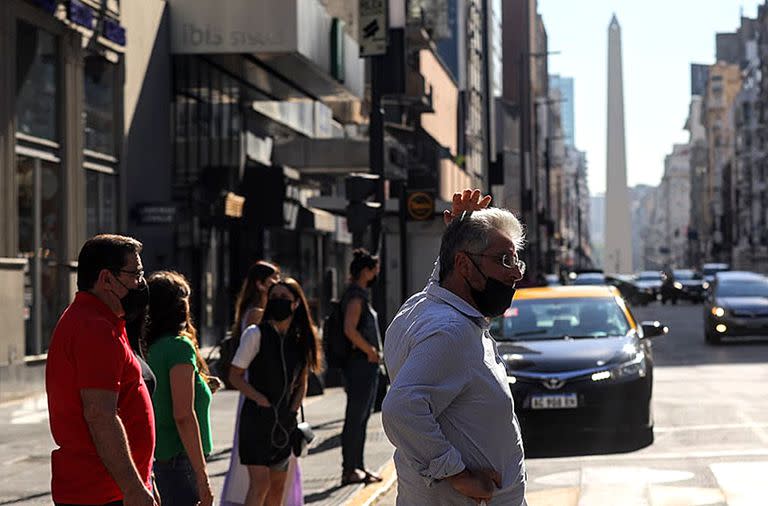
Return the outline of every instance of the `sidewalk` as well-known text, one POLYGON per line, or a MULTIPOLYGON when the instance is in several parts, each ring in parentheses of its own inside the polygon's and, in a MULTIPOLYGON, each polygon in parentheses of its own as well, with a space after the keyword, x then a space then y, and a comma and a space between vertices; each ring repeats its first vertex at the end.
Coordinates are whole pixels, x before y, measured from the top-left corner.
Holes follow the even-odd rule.
MULTIPOLYGON (((309 450, 309 455, 301 460, 305 503, 320 506, 342 505, 347 503, 354 504, 358 502, 358 493, 362 496, 364 487, 360 485, 341 487, 340 483, 341 467, 341 433, 343 425, 346 396, 342 388, 325 389, 324 395, 308 398, 305 404, 306 419, 312 425, 316 438, 309 450)), ((213 417, 215 458, 209 465, 213 485, 217 491, 221 490, 229 462, 237 396, 235 392, 227 391, 214 396, 213 417)), ((379 413, 374 413, 369 423, 366 446, 366 465, 371 469, 383 472, 391 460, 394 450, 384 434, 379 413)), ((369 489, 376 489, 377 485, 370 485, 369 489)))
MULTIPOLYGON (((0 505, 12 504, 17 505, 50 504, 50 452, 54 446, 49 434, 45 400, 42 396, 19 403, 0 404, 0 468, 4 477, 0 482, 0 505)), ((301 460, 305 498, 306 504, 315 506, 340 505, 356 506, 368 503, 390 483, 340 487, 341 461, 340 437, 342 429, 346 396, 341 388, 326 389, 325 395, 308 398, 305 407, 306 419, 313 427, 317 436, 307 456, 301 460)), ((214 395, 211 414, 214 439, 214 450, 209 466, 212 485, 218 498, 229 463, 237 399, 237 392, 225 391, 214 395)), ((375 413, 370 419, 366 447, 366 466, 393 477, 391 459, 394 451, 383 431, 379 414, 375 413)))

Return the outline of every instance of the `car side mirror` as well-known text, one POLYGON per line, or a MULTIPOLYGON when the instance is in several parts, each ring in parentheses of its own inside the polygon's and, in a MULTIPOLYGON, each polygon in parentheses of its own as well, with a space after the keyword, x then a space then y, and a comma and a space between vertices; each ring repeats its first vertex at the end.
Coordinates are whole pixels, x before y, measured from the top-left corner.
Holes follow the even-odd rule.
POLYGON ((651 338, 660 336, 665 335, 669 332, 669 328, 658 321, 642 321, 641 326, 644 338, 651 338))

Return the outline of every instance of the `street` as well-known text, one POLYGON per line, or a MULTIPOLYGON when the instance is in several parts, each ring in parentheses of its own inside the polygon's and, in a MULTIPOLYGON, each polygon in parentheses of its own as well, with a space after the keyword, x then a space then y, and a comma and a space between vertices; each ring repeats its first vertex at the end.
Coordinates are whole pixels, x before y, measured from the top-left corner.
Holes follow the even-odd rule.
MULTIPOLYGON (((671 326, 670 334, 655 340, 655 379, 654 402, 656 427, 654 444, 637 452, 527 459, 529 486, 528 499, 529 506, 623 505, 678 506, 726 505, 731 506, 764 504, 768 491, 768 428, 768 371, 763 364, 768 361, 768 343, 732 343, 717 347, 705 346, 701 328, 701 307, 683 303, 676 306, 651 305, 634 311, 639 320, 657 319, 671 326)), ((0 467, 3 477, 0 487, 0 505, 49 503, 49 453, 52 446, 48 430, 45 402, 41 396, 38 400, 0 406, 0 467)), ((344 394, 338 389, 329 389, 324 396, 309 399, 306 416, 317 427, 318 443, 302 464, 308 504, 343 504, 362 491, 356 487, 338 487, 340 462, 339 435, 343 418, 344 394)), ((210 468, 215 489, 219 491, 227 468, 236 396, 226 391, 213 400, 214 454, 210 468)), ((386 469, 392 450, 380 428, 380 416, 371 418, 367 450, 368 465, 377 469, 386 469)), ((394 505, 395 486, 375 504, 394 505)))
MULTIPOLYGON (((682 303, 675 306, 650 305, 633 311, 639 320, 657 319, 670 326, 670 334, 656 340, 654 346, 656 364, 654 394, 655 424, 655 443, 641 450, 625 454, 585 455, 554 458, 531 458, 527 459, 529 506, 616 506, 637 505, 660 506, 731 506, 764 505, 768 496, 768 405, 765 398, 768 393, 768 343, 729 343, 719 347, 705 346, 701 325, 702 307, 682 303)), ((376 504, 380 506, 394 505, 394 487, 376 504)))

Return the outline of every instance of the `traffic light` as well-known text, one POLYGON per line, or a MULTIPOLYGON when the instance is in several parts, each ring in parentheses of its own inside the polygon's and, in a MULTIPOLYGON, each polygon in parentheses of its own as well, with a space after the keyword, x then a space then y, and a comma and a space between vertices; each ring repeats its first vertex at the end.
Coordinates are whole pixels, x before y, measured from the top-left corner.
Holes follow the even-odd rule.
POLYGON ((376 196, 378 187, 381 183, 379 175, 354 173, 345 178, 345 189, 348 202, 347 207, 347 223, 349 232, 353 234, 353 240, 357 245, 362 243, 362 237, 370 223, 380 216, 382 211, 382 206, 380 202, 372 202, 368 200, 376 196))

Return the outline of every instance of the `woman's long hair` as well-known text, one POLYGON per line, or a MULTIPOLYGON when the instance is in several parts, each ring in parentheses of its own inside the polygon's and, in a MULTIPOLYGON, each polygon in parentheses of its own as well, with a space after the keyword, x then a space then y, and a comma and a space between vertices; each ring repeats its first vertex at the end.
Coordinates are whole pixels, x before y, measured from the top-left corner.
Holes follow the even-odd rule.
MULTIPOLYGON (((320 371, 322 362, 322 349, 319 342, 317 330, 310 312, 305 294, 298 281, 293 278, 285 278, 273 286, 270 291, 276 287, 281 285, 290 290, 296 300, 300 301, 293 315, 293 319, 291 325, 291 329, 297 333, 299 345, 306 358, 310 371, 315 372, 320 371)), ((264 315, 265 320, 271 318, 269 314, 264 315)))
POLYGON ((173 271, 159 271, 153 273, 147 280, 150 293, 150 299, 148 317, 148 324, 146 330, 146 344, 148 348, 161 337, 170 336, 183 336, 189 339, 194 345, 198 370, 205 379, 210 375, 208 367, 200 352, 196 329, 193 324, 189 306, 189 299, 191 292, 188 280, 180 273, 173 271))
POLYGON ((256 282, 265 283, 268 278, 273 275, 280 272, 279 267, 271 263, 264 261, 256 261, 249 269, 246 277, 243 282, 235 303, 235 309, 234 322, 231 330, 236 339, 239 339, 242 321, 248 310, 258 302, 259 291, 256 282))

